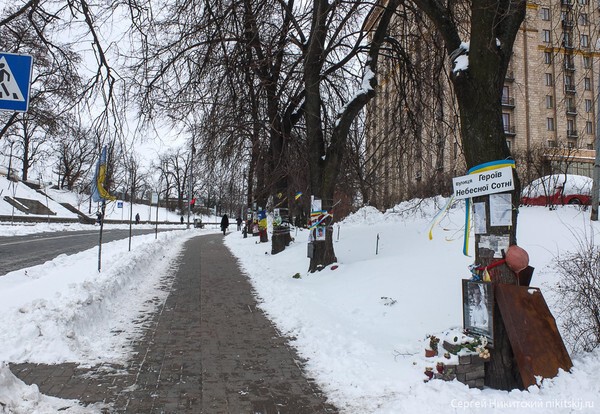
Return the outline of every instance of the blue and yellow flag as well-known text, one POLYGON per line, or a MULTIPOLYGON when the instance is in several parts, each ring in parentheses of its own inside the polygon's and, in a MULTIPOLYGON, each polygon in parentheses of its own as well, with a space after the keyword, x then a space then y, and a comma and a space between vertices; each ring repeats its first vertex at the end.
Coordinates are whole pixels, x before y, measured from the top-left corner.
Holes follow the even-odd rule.
POLYGON ((107 163, 107 150, 106 146, 104 146, 97 164, 94 178, 92 182, 92 201, 97 202, 108 200, 116 200, 116 197, 109 194, 109 193, 104 187, 104 182, 106 177, 107 163))
POLYGON ((297 192, 295 195, 295 200, 297 200, 304 194, 301 192, 297 192))

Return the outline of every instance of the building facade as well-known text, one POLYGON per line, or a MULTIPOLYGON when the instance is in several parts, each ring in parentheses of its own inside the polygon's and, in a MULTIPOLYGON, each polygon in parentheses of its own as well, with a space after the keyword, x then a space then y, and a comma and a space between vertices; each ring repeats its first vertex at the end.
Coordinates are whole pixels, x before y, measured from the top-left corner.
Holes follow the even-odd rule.
MULTIPOLYGON (((513 54, 504 85, 501 105, 506 140, 517 163, 521 179, 524 184, 542 175, 559 172, 565 172, 591 176, 595 153, 594 149, 597 124, 597 96, 600 68, 599 51, 600 3, 596 0, 545 0, 528 3, 526 16, 514 45, 513 54)), ((410 37, 415 25, 399 23, 396 28, 397 38, 402 39, 403 46, 414 56, 411 63, 387 60, 380 74, 381 81, 377 96, 367 108, 367 151, 374 188, 370 203, 380 208, 387 208, 406 198, 450 192, 451 177, 466 173, 461 153, 459 122, 448 73, 451 67, 443 47, 424 23, 419 36, 410 37), (414 76, 413 80, 405 73, 411 71, 414 76)))

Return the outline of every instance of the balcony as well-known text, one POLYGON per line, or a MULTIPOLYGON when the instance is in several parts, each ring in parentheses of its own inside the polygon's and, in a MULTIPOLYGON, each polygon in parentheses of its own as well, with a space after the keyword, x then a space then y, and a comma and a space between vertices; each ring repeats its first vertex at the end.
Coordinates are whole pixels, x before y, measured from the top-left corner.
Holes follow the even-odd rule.
POLYGON ((567 136, 568 138, 572 138, 576 139, 578 136, 578 132, 575 130, 567 129, 567 136))
POLYGON ((566 7, 572 7, 573 3, 573 0, 561 0, 561 6, 566 7))
POLYGON ((508 125, 504 125, 504 131, 505 135, 511 136, 515 136, 516 135, 516 131, 515 126, 508 125))
POLYGON ((569 50, 570 51, 574 50, 574 45, 572 41, 563 41, 562 44, 565 50, 569 50))
POLYGON ((567 106, 566 109, 566 115, 575 116, 577 115, 577 110, 575 106, 567 106))
POLYGON ((567 84, 565 86, 565 93, 571 94, 575 94, 576 92, 575 85, 567 84))
POLYGON ((564 63, 564 67, 565 71, 574 72, 575 70, 575 66, 573 62, 569 62, 565 61, 564 63))
POLYGON ((512 71, 506 73, 505 80, 507 82, 514 82, 515 78, 514 77, 514 72, 512 71))
POLYGON ((563 29, 572 29, 574 26, 574 21, 571 19, 564 19, 561 21, 563 29))
POLYGON ((504 97, 504 95, 501 99, 501 103, 503 107, 514 108, 515 106, 515 99, 510 97, 504 97))

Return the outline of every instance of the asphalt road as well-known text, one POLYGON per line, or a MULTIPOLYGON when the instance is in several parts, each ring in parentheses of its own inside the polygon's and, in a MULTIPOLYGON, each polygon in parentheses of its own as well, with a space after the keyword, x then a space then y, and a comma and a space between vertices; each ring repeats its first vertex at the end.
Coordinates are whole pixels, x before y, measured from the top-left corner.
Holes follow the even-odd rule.
MULTIPOLYGON (((12 271, 41 264, 56 257, 61 254, 74 254, 97 246, 99 239, 99 226, 93 230, 49 233, 40 233, 22 236, 0 237, 0 276, 12 271)), ((129 229, 103 229, 103 243, 121 239, 129 238, 129 229)), ((132 235, 140 235, 154 233, 155 229, 133 229, 132 235)), ((168 229, 160 229, 157 231, 171 231, 168 229)))

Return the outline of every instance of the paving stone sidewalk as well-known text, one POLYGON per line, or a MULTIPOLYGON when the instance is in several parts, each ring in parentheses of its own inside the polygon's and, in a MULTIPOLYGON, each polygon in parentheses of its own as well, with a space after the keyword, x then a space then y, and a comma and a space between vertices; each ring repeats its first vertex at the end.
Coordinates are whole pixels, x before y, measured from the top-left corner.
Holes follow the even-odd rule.
POLYGON ((256 306, 250 283, 241 273, 235 259, 223 244, 221 234, 195 237, 187 242, 168 297, 164 305, 152 318, 144 336, 135 346, 136 353, 126 367, 102 366, 84 369, 72 364, 47 365, 29 364, 13 364, 10 369, 27 384, 36 383, 44 394, 65 398, 74 398, 86 403, 106 403, 106 413, 143 413, 272 414, 337 413, 337 409, 328 403, 311 379, 305 376, 299 357, 256 306))

